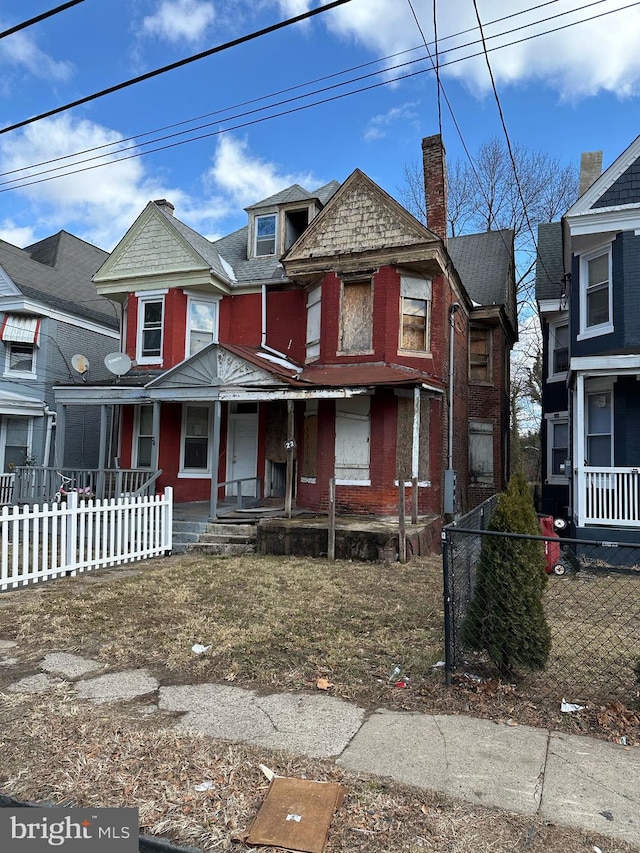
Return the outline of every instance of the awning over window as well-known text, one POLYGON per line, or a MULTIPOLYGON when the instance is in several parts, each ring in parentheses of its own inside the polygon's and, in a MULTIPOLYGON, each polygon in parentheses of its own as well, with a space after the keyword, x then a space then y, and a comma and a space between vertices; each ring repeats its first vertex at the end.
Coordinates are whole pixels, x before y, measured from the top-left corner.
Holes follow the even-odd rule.
POLYGON ((37 345, 39 336, 41 319, 34 316, 14 314, 6 314, 0 328, 0 340, 37 345))

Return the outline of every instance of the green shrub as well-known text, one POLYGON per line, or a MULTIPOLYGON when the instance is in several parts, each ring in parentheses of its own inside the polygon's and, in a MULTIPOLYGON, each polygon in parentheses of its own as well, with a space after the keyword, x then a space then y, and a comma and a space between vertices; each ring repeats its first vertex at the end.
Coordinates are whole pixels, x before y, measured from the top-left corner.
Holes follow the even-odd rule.
MULTIPOLYGON (((483 536, 475 588, 462 629, 462 643, 469 648, 485 652, 503 675, 508 675, 518 666, 534 669, 543 669, 547 662, 551 644, 550 631, 544 612, 542 596, 547 579, 543 542, 534 540, 491 536, 483 536)), ((540 535, 540 526, 524 477, 519 473, 510 480, 506 492, 500 495, 487 529, 501 532, 540 535)))

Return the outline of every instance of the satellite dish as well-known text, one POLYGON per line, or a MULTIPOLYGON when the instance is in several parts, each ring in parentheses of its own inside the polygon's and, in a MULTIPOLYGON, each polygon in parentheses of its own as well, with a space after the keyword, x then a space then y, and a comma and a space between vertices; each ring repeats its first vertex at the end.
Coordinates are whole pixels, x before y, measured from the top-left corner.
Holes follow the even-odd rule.
POLYGON ((131 358, 126 353, 116 352, 107 355, 104 359, 104 364, 108 370, 117 376, 121 376, 127 373, 131 369, 132 363, 131 358))
POLYGON ((74 354, 71 360, 71 363, 74 370, 78 373, 82 375, 86 374, 88 372, 90 365, 88 360, 85 355, 79 354, 74 354))

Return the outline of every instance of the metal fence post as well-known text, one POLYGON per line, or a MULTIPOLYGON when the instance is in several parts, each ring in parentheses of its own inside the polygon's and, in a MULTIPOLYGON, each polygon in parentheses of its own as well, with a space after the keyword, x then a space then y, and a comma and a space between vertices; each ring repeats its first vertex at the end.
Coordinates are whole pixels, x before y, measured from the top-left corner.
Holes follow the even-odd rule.
POLYGON ((444 527, 442 534, 443 578, 443 600, 444 622, 445 666, 445 684, 451 687, 452 675, 455 663, 454 646, 454 635, 452 615, 452 605, 453 597, 451 593, 450 586, 452 576, 451 553, 452 545, 450 532, 444 527))

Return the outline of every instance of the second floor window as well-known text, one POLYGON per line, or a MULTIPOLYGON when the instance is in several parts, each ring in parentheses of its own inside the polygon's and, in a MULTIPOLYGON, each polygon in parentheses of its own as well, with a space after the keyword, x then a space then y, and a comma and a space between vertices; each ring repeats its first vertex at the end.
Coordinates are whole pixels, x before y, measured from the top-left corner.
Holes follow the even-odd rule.
POLYGON ((218 307, 217 302, 205 300, 189 299, 187 341, 187 356, 194 354, 210 344, 217 341, 218 323, 218 307))
POLYGON ((256 216, 255 221, 255 256, 267 256, 274 255, 276 251, 277 214, 272 214, 256 216))
POLYGON ((345 281, 342 286, 341 323, 339 351, 343 353, 365 353, 370 351, 372 346, 373 297, 371 280, 364 281, 345 281))
POLYGON ((424 279, 407 276, 401 276, 401 322, 400 349, 418 352, 429 352, 430 346, 431 282, 424 279))
POLYGON ((137 361, 142 363, 157 362, 161 361, 162 355, 162 337, 164 306, 164 297, 152 296, 139 296, 138 323, 137 361))
POLYGON ((32 344, 21 344, 13 342, 6 343, 6 362, 5 373, 13 375, 32 376, 35 374, 35 346, 32 344))
POLYGON ((491 382, 491 330, 484 328, 471 328, 469 332, 469 379, 473 382, 491 382))
POLYGON ((550 341, 550 374, 553 376, 566 374, 569 366, 569 328, 568 323, 562 323, 555 325, 551 325, 549 329, 550 341))
POLYGON ((308 292, 307 299, 307 318, 306 341, 306 360, 310 361, 318 358, 320 354, 321 309, 321 303, 322 287, 318 286, 308 292))
POLYGON ((611 286, 610 274, 611 264, 611 254, 608 249, 582 256, 581 271, 581 334, 599 334, 611 330, 612 323, 611 286))

